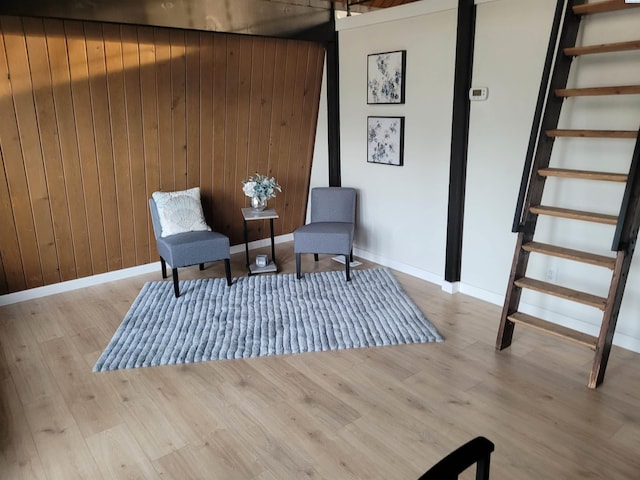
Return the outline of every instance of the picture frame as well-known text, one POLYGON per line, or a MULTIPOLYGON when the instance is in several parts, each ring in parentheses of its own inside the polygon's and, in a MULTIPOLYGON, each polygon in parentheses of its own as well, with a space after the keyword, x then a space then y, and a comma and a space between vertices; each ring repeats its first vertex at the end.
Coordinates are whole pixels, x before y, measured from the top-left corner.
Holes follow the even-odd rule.
POLYGON ((405 81, 406 59, 406 50, 400 50, 398 51, 386 52, 367 55, 367 104, 405 104, 405 81))
POLYGON ((404 148, 404 127, 405 117, 373 116, 367 117, 367 162, 397 166, 403 166, 404 148))

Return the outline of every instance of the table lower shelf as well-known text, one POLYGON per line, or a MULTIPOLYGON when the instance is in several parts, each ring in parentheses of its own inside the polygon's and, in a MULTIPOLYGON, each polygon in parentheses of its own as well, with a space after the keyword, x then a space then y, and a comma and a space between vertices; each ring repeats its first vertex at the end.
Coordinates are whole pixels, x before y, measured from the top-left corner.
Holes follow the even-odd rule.
POLYGON ((266 266, 262 267, 257 266, 256 263, 252 263, 248 268, 249 268, 249 275, 256 274, 277 272, 277 265, 272 261, 270 261, 266 266))

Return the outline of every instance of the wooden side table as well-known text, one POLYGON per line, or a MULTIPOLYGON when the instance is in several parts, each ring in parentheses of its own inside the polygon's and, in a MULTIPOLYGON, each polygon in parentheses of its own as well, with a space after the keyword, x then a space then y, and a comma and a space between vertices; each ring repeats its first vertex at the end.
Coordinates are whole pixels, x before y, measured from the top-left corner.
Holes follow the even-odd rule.
POLYGON ((274 231, 273 224, 273 220, 279 218, 279 216, 275 209, 266 209, 262 211, 256 211, 251 208, 242 208, 244 235, 245 243, 246 265, 249 271, 249 275, 263 273, 277 272, 277 267, 275 259, 274 231), (249 257, 247 221, 264 220, 268 219, 270 224, 271 254, 271 258, 268 264, 264 267, 258 267, 255 262, 250 264, 249 257))

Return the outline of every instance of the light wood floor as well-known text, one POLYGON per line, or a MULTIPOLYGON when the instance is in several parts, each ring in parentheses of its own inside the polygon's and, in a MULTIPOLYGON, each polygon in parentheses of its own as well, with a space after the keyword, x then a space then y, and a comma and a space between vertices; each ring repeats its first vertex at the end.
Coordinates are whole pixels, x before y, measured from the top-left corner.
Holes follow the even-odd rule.
MULTIPOLYGON (((497 445, 492 458, 492 479, 640 479, 640 355, 614 347, 604 385, 594 392, 586 388, 592 352, 534 332, 517 329, 512 347, 500 353, 493 348, 501 309, 461 294, 447 295, 436 286, 394 271, 405 289, 446 338, 444 343, 353 350, 93 373, 91 369, 145 281, 160 279, 160 272, 0 308, 0 478, 5 479, 155 479, 414 479, 448 452, 477 435, 485 435, 497 445)), ((291 243, 277 246, 282 272, 294 272, 291 243)), ((182 270, 182 277, 222 276, 222 265, 212 265, 202 272, 195 268, 182 270)), ((315 267, 311 256, 304 258, 304 270, 344 268, 326 256, 315 267)), ((244 275, 244 254, 233 257, 233 276, 244 275)))

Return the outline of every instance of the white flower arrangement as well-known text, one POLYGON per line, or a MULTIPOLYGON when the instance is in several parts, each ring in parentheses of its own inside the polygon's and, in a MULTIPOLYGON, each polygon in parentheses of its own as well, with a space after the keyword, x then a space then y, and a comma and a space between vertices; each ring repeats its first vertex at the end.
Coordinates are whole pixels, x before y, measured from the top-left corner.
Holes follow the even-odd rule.
POLYGON ((282 191, 281 187, 273 177, 269 177, 257 173, 242 181, 243 187, 243 191, 247 197, 257 198, 262 201, 265 201, 276 196, 276 191, 280 192, 282 191))

